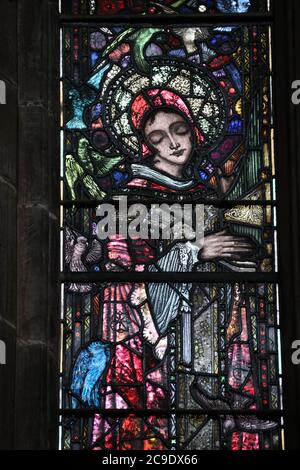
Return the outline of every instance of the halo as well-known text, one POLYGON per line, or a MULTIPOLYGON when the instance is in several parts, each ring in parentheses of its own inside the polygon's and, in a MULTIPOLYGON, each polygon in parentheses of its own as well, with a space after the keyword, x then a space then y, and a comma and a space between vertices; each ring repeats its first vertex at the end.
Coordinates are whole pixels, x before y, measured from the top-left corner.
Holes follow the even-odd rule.
POLYGON ((132 120, 132 105, 138 95, 147 94, 148 90, 158 89, 170 91, 181 98, 188 108, 194 124, 199 130, 204 140, 198 148, 199 153, 205 154, 215 147, 226 131, 226 100, 218 83, 206 70, 195 65, 171 59, 173 60, 155 60, 151 62, 151 71, 148 77, 143 75, 133 68, 119 74, 112 79, 108 86, 106 95, 103 99, 103 116, 104 124, 110 134, 115 145, 123 155, 127 155, 135 159, 141 158, 143 143, 132 120))

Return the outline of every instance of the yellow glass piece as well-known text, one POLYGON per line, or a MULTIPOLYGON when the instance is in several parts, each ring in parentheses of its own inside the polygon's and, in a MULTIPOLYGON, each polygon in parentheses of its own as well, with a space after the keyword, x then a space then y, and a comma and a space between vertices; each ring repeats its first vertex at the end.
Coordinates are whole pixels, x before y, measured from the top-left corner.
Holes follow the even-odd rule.
POLYGON ((237 114, 242 115, 242 99, 239 99, 236 104, 235 106, 235 110, 237 114))

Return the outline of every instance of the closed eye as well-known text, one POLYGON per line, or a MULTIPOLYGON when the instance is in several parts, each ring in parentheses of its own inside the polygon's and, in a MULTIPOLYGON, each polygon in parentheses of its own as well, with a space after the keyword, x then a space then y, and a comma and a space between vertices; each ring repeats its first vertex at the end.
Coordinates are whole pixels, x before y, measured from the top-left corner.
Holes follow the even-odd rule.
POLYGON ((150 133, 148 137, 149 142, 154 145, 161 143, 164 137, 164 133, 163 133, 160 131, 155 131, 151 133, 150 133))
POLYGON ((173 124, 173 129, 172 129, 175 134, 180 135, 185 135, 189 133, 190 132, 190 128, 189 127, 186 123, 182 122, 178 123, 173 124))

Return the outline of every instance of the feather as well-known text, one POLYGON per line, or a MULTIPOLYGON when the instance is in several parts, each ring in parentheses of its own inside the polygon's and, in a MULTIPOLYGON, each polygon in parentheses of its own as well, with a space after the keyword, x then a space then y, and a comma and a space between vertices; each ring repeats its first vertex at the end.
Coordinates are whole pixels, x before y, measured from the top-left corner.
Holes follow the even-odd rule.
MULTIPOLYGON (((89 354, 87 350, 80 351, 80 353, 76 361, 73 369, 72 376, 71 390, 74 395, 81 397, 81 391, 84 383, 84 379, 87 373, 89 366, 90 358, 89 354)), ((77 408, 79 402, 74 398, 72 398, 72 408, 77 408)))
POLYGON ((90 150, 89 141, 84 138, 80 138, 78 144, 78 156, 82 165, 85 170, 91 172, 89 173, 93 173, 94 171, 93 165, 89 154, 89 148, 90 150))
POLYGON ((85 189, 93 199, 97 199, 101 200, 105 197, 106 193, 102 191, 95 181, 91 175, 85 175, 85 172, 81 165, 80 166, 72 155, 67 155, 66 160, 66 178, 67 182, 70 192, 72 200, 76 200, 75 184, 80 178, 85 188, 85 189))
POLYGON ((207 63, 211 61, 215 56, 216 58, 216 53, 211 49, 207 46, 207 44, 203 42, 203 43, 200 44, 200 48, 202 57, 202 61, 203 63, 207 63))
POLYGON ((66 158, 66 178, 68 186, 70 191, 72 201, 76 199, 75 189, 74 186, 76 182, 84 173, 84 171, 80 165, 76 162, 75 158, 71 155, 67 155, 66 158))
MULTIPOLYGON (((85 405, 99 407, 100 405, 100 401, 99 392, 100 382, 109 361, 110 355, 109 347, 98 341, 96 341, 91 343, 88 347, 80 352, 75 363, 72 374, 71 392, 79 397, 85 405)), ((72 408, 78 408, 78 400, 74 398, 72 400, 72 408)))
POLYGON ((86 258, 86 261, 89 263, 94 263, 99 262, 102 256, 102 246, 100 242, 98 240, 94 239, 92 242, 92 245, 86 258))
POLYGON ((70 264, 74 251, 74 247, 76 238, 74 235, 74 234, 70 228, 68 227, 66 227, 65 232, 65 262, 66 264, 70 264))
POLYGON ((122 157, 118 156, 110 157, 103 155, 93 149, 86 138, 80 138, 78 145, 78 156, 83 167, 86 171, 92 174, 94 173, 94 166, 98 177, 103 177, 107 175, 116 165, 122 161, 122 157))
POLYGON ((91 176, 87 175, 82 180, 86 190, 89 194, 92 199, 98 200, 102 200, 106 195, 106 193, 100 189, 100 188, 93 178, 91 176))
POLYGON ((132 35, 133 45, 133 54, 138 70, 145 73, 148 73, 150 69, 150 65, 145 58, 144 54, 145 46, 151 39, 155 33, 161 32, 161 28, 142 28, 136 32, 132 35))

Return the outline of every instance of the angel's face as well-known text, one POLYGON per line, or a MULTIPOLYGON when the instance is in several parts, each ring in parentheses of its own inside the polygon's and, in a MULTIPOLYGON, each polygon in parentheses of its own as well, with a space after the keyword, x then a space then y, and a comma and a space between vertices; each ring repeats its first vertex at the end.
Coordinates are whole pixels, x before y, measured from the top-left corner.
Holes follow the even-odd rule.
POLYGON ((155 163, 159 165, 161 169, 167 172, 170 165, 180 166, 183 167, 188 161, 191 155, 193 146, 191 126, 183 116, 175 111, 171 112, 161 111, 158 112, 146 121, 144 131, 146 143, 154 150, 155 163))

